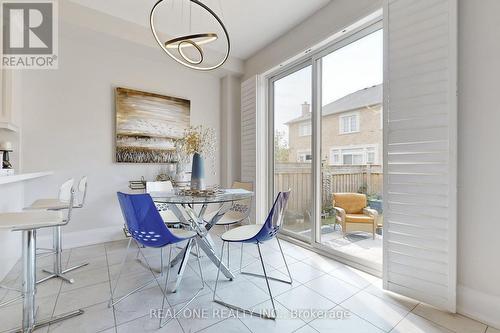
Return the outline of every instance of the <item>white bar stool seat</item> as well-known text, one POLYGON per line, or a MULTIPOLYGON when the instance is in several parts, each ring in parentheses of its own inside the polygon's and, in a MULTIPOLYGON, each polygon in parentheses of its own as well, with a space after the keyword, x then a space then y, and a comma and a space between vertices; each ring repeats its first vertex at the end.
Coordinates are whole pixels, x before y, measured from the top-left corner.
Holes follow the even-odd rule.
POLYGON ((68 207, 68 202, 65 202, 58 199, 52 199, 41 199, 37 200, 30 205, 31 206, 24 208, 27 210, 60 210, 67 209, 68 207))
MULTIPOLYGON (((72 311, 58 316, 42 320, 36 320, 36 306, 35 302, 36 286, 36 231, 42 228, 55 227, 60 226, 65 224, 70 216, 70 211, 69 209, 67 219, 63 216, 62 211, 29 211, 6 213, 0 213, 0 230, 22 231, 22 260, 23 274, 22 293, 23 313, 20 331, 25 332, 31 332, 35 329, 82 314, 83 310, 72 311)), ((72 204, 73 199, 69 200, 72 204)))
POLYGON ((20 212, 0 213, 0 229, 5 229, 20 230, 33 228, 34 229, 57 226, 63 223, 63 215, 61 211, 23 211, 25 212, 20 212))

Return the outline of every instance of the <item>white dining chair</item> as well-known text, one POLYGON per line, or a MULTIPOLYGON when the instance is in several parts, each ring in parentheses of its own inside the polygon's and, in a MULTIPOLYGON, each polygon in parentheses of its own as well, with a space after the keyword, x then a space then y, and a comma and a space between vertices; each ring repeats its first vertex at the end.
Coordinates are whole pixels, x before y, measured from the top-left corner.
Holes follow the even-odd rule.
POLYGON ((272 280, 289 284, 293 283, 286 259, 277 235, 282 225, 288 200, 290 195, 290 190, 285 192, 279 192, 265 222, 261 225, 257 224, 241 226, 228 231, 221 235, 222 244, 220 261, 215 284, 213 291, 213 301, 224 306, 234 310, 267 319, 276 320, 276 310, 273 297, 270 286, 269 280, 272 280), (241 273, 265 279, 269 296, 273 309, 273 314, 269 315, 265 313, 258 313, 251 310, 242 308, 237 305, 231 304, 217 298, 217 289, 223 254, 226 243, 229 248, 230 243, 242 243, 255 244, 257 247, 261 264, 262 265, 263 275, 251 272, 241 272, 241 273), (268 275, 265 266, 262 253, 261 245, 266 242, 276 238, 288 275, 289 281, 273 277, 268 275))
MULTIPOLYGON (((165 224, 170 225, 177 225, 181 224, 177 216, 170 210, 166 204, 155 202, 155 206, 156 206, 165 224)), ((146 193, 151 194, 149 193, 156 192, 165 192, 169 193, 174 191, 174 189, 171 181, 154 181, 152 182, 146 182, 146 193)))

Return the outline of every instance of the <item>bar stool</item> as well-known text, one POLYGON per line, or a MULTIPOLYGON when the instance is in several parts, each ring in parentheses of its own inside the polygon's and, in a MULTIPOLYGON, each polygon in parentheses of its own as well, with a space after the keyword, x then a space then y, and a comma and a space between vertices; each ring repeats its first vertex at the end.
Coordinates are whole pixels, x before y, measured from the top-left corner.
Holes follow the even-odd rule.
POLYGON ((50 318, 41 320, 36 320, 36 306, 35 302, 36 288, 36 234, 38 229, 65 225, 71 216, 74 194, 70 187, 70 197, 67 215, 64 217, 61 211, 28 211, 8 213, 0 213, 0 229, 22 232, 22 256, 23 278, 22 288, 23 310, 22 323, 19 329, 22 332, 31 332, 35 329, 76 316, 83 314, 85 312, 80 309, 50 318))
MULTIPOLYGON (((85 263, 63 270, 62 267, 62 226, 66 225, 69 221, 69 218, 64 225, 56 225, 53 229, 53 248, 50 253, 54 253, 53 271, 50 271, 43 269, 44 272, 49 274, 49 275, 36 282, 41 283, 52 278, 60 278, 69 283, 74 283, 74 279, 67 277, 65 274, 69 272, 88 265, 90 263, 85 263)), ((25 210, 39 210, 58 211, 67 210, 69 207, 69 199, 71 195, 71 190, 73 187, 74 181, 73 179, 69 179, 61 185, 58 198, 42 199, 37 200, 30 206, 25 208, 25 210)), ((72 205, 71 208, 83 208, 85 203, 88 185, 87 184, 87 177, 85 176, 79 181, 78 188, 79 197, 81 198, 79 202, 72 205)))

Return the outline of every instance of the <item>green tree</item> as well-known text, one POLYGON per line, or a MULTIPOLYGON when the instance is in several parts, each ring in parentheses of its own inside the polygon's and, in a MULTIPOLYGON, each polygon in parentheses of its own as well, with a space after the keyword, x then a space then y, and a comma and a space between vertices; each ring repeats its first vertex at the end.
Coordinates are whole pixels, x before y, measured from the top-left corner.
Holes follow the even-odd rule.
POLYGON ((289 153, 288 140, 286 136, 284 131, 282 131, 276 130, 274 138, 274 146, 275 160, 278 162, 288 162, 289 160, 289 153))

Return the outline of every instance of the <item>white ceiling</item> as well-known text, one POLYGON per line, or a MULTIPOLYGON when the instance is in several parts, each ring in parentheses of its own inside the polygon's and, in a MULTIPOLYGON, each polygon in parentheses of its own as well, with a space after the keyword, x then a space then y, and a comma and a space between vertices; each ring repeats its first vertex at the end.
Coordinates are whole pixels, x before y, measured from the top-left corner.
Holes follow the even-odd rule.
MULTIPOLYGON (((226 26, 230 36, 232 45, 231 56, 242 59, 246 59, 265 46, 292 28, 331 1, 328 0, 203 0, 203 3, 209 6, 219 15, 226 26)), ((149 26, 149 13, 156 0, 70 0, 76 3, 143 26, 149 26)), ((182 7, 182 3, 188 0, 166 0, 162 11, 157 13, 166 21, 170 21, 170 27, 164 23, 158 28, 164 32, 172 36, 172 25, 189 26, 189 6, 182 7)), ((194 12, 191 16, 192 21, 203 21, 210 22, 206 17, 194 12)))

